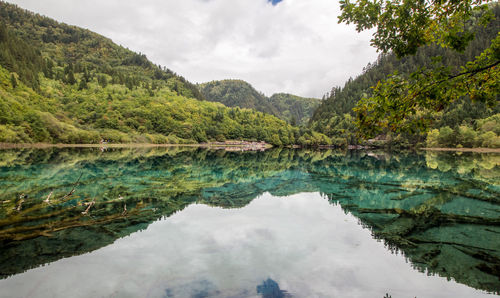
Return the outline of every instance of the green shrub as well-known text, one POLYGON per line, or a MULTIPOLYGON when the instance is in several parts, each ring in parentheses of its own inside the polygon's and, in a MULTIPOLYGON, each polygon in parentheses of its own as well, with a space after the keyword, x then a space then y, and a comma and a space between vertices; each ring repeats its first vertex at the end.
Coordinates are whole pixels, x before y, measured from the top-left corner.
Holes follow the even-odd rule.
POLYGON ((482 131, 483 132, 493 131, 495 134, 500 135, 500 113, 499 113, 484 119, 478 120, 477 123, 478 129, 482 131))
POLYGON ((440 128, 438 138, 439 145, 447 147, 453 147, 456 142, 456 138, 455 133, 450 127, 446 126, 440 128))
POLYGON ((439 147, 439 140, 438 142, 439 134, 439 130, 437 129, 433 129, 428 132, 426 142, 426 146, 431 148, 434 147, 439 147))
POLYGON ((471 128, 463 125, 459 127, 458 138, 458 142, 464 146, 470 148, 475 146, 476 145, 477 133, 471 128))
POLYGON ((29 136, 25 133, 22 127, 7 125, 0 125, 0 143, 31 143, 33 142, 29 136))
POLYGON ((481 145, 481 147, 488 148, 497 148, 499 147, 494 147, 498 145, 498 137, 493 131, 489 131, 480 135, 479 138, 478 138, 481 145))

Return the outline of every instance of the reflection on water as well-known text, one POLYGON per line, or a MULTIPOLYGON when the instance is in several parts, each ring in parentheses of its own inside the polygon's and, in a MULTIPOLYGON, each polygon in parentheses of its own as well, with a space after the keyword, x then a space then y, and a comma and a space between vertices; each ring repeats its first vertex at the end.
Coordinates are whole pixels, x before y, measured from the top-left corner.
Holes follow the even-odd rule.
MULTIPOLYGON (((359 224, 390 251, 403 254, 420 276, 418 271, 449 278, 473 288, 498 294, 500 286, 500 154, 436 153, 391 155, 380 153, 290 150, 275 150, 245 153, 176 148, 118 149, 105 152, 90 148, 80 149, 8 150, 0 152, 0 274, 4 279, 0 285, 11 293, 22 293, 21 289, 13 287, 27 275, 35 279, 51 270, 58 276, 70 265, 94 261, 86 255, 63 260, 46 267, 19 274, 29 269, 65 258, 89 252, 106 255, 103 261, 108 267, 123 266, 122 270, 147 270, 151 264, 178 266, 160 258, 160 263, 132 257, 126 260, 105 261, 114 256, 107 251, 120 248, 120 242, 146 232, 149 246, 160 236, 172 240, 159 243, 174 258, 190 247, 168 247, 170 243, 189 246, 199 242, 194 237, 191 242, 179 244, 179 239, 202 230, 213 238, 185 256, 185 272, 162 273, 161 269, 154 271, 157 276, 163 276, 162 287, 151 286, 154 291, 153 296, 250 296, 259 294, 265 297, 309 296, 334 291, 360 296, 367 287, 356 283, 359 293, 348 291, 330 280, 329 286, 321 284, 316 291, 310 287, 323 277, 314 276, 314 271, 334 275, 336 268, 322 268, 322 260, 309 259, 311 281, 297 281, 298 271, 292 269, 286 277, 281 271, 315 251, 325 249, 321 258, 341 257, 332 252, 338 244, 324 239, 338 237, 337 228, 308 239, 308 247, 297 251, 298 241, 287 238, 276 244, 276 252, 289 249, 292 254, 263 271, 248 261, 259 257, 267 261, 270 256, 262 256, 275 235, 266 228, 248 235, 248 243, 233 234, 232 225, 238 226, 241 218, 229 216, 235 209, 245 213, 253 200, 266 192, 279 197, 308 192, 319 192, 323 202, 354 216, 359 224), (228 227, 212 236, 218 229, 207 230, 200 226, 209 211, 193 216, 190 206, 218 206, 219 224, 228 227), (214 261, 198 269, 197 258, 208 253, 212 258, 225 250, 235 254, 228 267, 214 261), (185 236, 174 230, 154 232, 160 218, 170 225, 182 209, 187 218, 177 229, 187 231, 185 236), (225 237, 231 236, 238 249, 217 245, 225 237), (241 288, 232 288, 217 280, 216 275, 225 277, 241 288), (232 276, 240 270, 250 271, 244 276, 232 276), (245 255, 250 246, 253 254, 245 255), (261 247, 251 246, 252 240, 261 247)), ((276 227, 283 221, 297 221, 301 218, 277 212, 286 205, 262 207, 258 212, 277 217, 276 227)), ((299 209, 317 216, 318 210, 312 200, 288 207, 292 213, 299 209)), ((306 233, 296 233, 300 243, 313 230, 322 230, 311 220, 303 223, 306 233)), ((87 294, 110 295, 104 284, 87 294)), ((342 265, 355 277, 355 260, 342 265)), ((372 265, 367 251, 360 251, 357 257, 372 265)), ((91 273, 99 268, 84 263, 79 265, 91 273)), ((134 289, 113 289, 119 293, 133 295, 134 289)), ((152 248, 148 257, 159 258, 160 250, 152 248)), ((394 271, 390 275, 401 275, 401 267, 385 268, 394 271)), ((109 278, 117 273, 110 270, 100 278, 109 278)), ((134 274, 122 281, 142 280, 134 274)), ((381 297, 392 288, 378 288, 381 297)), ((403 295, 416 295, 417 287, 411 292, 399 291, 403 295)), ((125 253, 138 254, 142 248, 137 247, 125 253)), ((367 282, 374 290, 377 283, 367 282)), ((419 279, 411 275, 411 281, 419 279)))
POLYGON ((269 278, 268 279, 264 281, 261 285, 257 286, 257 293, 262 295, 263 298, 278 298, 291 297, 291 295, 288 295, 286 291, 280 289, 279 285, 273 280, 269 278))

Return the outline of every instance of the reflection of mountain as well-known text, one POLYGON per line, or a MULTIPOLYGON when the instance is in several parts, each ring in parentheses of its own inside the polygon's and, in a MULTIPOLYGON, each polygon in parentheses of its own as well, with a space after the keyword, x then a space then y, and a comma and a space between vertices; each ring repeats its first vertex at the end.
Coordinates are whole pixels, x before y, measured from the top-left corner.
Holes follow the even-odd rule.
POLYGON ((498 155, 480 155, 466 154, 449 158, 450 154, 404 155, 391 156, 349 152, 276 150, 261 152, 239 153, 193 149, 122 149, 102 153, 88 149, 4 151, 0 153, 0 186, 3 191, 0 195, 0 273, 4 277, 65 257, 88 252, 107 245, 119 238, 145 228, 154 221, 172 214, 195 202, 228 208, 243 207, 265 191, 280 196, 309 191, 319 191, 334 204, 340 204, 344 210, 358 217, 363 225, 368 228, 391 249, 401 251, 418 270, 449 277, 473 287, 494 292, 500 288, 500 191, 498 155), (43 202, 52 190, 50 204, 43 202), (75 187, 74 195, 64 197, 75 187), (73 186, 81 174, 80 184, 73 186))
POLYGON ((257 286, 257 292, 259 295, 260 293, 263 298, 278 298, 293 297, 290 295, 285 291, 280 289, 279 285, 273 280, 269 278, 268 279, 262 282, 262 284, 257 286))

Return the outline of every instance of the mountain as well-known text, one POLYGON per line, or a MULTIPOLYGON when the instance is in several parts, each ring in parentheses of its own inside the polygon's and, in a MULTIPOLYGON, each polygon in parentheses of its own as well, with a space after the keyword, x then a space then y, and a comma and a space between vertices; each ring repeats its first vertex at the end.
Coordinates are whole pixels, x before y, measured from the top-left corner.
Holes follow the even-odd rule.
POLYGON ((257 91, 248 83, 242 80, 222 80, 220 81, 213 81, 205 83, 199 85, 199 89, 201 93, 208 101, 219 102, 228 107, 236 107, 252 109, 274 115, 278 114, 277 109, 270 104, 265 95, 257 91))
POLYGON ((229 139, 261 140, 278 145, 295 143, 300 130, 273 116, 247 109, 228 108, 220 104, 206 101, 196 86, 167 68, 153 63, 143 54, 134 52, 115 44, 109 39, 88 30, 62 23, 4 2, 0 2, 0 142, 19 143, 43 142, 50 143, 96 143, 103 139, 119 142, 190 143, 229 139))
POLYGON ((314 111, 319 104, 321 100, 313 98, 306 98, 284 93, 275 94, 269 98, 262 93, 257 91, 247 82, 240 80, 221 80, 200 84, 199 87, 201 93, 207 100, 221 103, 229 107, 235 107, 248 108, 274 115, 293 124, 306 124, 314 111))
POLYGON ((276 108, 278 112, 277 116, 282 119, 286 120, 290 123, 300 125, 306 125, 312 116, 314 112, 320 104, 321 100, 314 98, 308 98, 300 97, 295 95, 283 93, 278 93, 273 95, 268 99, 272 106, 276 108))
MULTIPOLYGON (((399 59, 393 53, 381 54, 374 63, 369 63, 363 70, 362 74, 354 78, 350 78, 343 87, 334 87, 325 95, 325 99, 315 111, 309 123, 309 127, 314 130, 325 134, 333 139, 333 143, 339 145, 356 143, 355 113, 353 109, 361 98, 369 96, 374 85, 396 72, 401 76, 407 76, 422 67, 436 67, 440 63, 458 72, 463 65, 472 60, 487 48, 491 44, 491 40, 499 34, 500 22, 500 6, 496 4, 491 7, 496 18, 486 26, 468 24, 475 27, 475 38, 463 52, 459 53, 436 45, 432 45, 420 48, 416 54, 399 59), (442 58, 433 58, 438 56, 442 58)), ((500 124, 500 116, 492 117, 496 114, 500 113, 500 105, 490 109, 480 102, 473 102, 468 98, 461 98, 442 111, 433 115, 431 129, 439 130, 446 127, 445 131, 453 130, 451 138, 443 135, 443 139, 454 139, 441 142, 440 146, 462 146, 466 142, 464 134, 476 134, 475 144, 469 144, 469 146, 492 146, 491 138, 495 139, 500 148, 500 137, 489 133, 489 137, 480 135, 495 131, 490 127, 500 124), (490 125, 482 125, 489 122, 490 125)), ((406 146, 422 143, 426 140, 427 134, 423 131, 417 131, 413 134, 393 134, 389 133, 381 138, 389 139, 395 144, 406 146)))

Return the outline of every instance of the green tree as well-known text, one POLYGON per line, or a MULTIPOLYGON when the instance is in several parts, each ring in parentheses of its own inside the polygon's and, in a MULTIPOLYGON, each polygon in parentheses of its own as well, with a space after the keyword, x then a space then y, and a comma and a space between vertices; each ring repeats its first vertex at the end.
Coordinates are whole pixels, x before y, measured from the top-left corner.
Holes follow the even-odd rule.
POLYGON ((97 77, 98 83, 102 88, 105 88, 107 86, 108 82, 106 76, 102 75, 100 75, 97 77))
POLYGON ((282 143, 278 135, 277 134, 273 134, 270 139, 271 140, 269 140, 272 145, 278 146, 282 146, 282 143))
POLYGON ((481 147, 490 148, 499 148, 500 146, 500 137, 496 136, 496 134, 494 132, 490 131, 484 133, 479 136, 478 141, 479 142, 481 147))
MULTIPOLYGON (((490 0, 433 0, 429 1, 421 0, 389 0, 385 1, 375 0, 359 0, 352 4, 350 0, 341 0, 340 4, 342 12, 338 22, 355 23, 358 32, 365 30, 374 29, 372 45, 382 52, 394 51, 400 58, 409 54, 415 54, 418 48, 426 44, 437 43, 463 52, 468 43, 475 37, 466 22, 479 11, 488 11, 488 7, 485 3, 494 2, 490 0)), ((481 14, 478 22, 484 24, 488 23, 492 17, 491 13, 481 14)))
POLYGON ((12 73, 10 78, 12 87, 14 90, 17 86, 18 85, 17 80, 14 74, 12 73))
POLYGON ((45 59, 45 64, 44 62, 42 70, 46 78, 52 79, 54 77, 53 66, 54 66, 52 60, 48 59, 45 59))
POLYGON ((87 68, 85 68, 83 74, 83 80, 84 78, 87 83, 91 81, 91 77, 90 73, 87 68))
MULTIPOLYGON (((434 67, 422 68, 408 76, 395 73, 375 86, 371 95, 363 98, 356 107, 357 119, 356 123, 362 136, 371 137, 386 130, 399 131, 412 131, 416 127, 425 129, 429 122, 424 113, 442 110, 460 97, 467 95, 473 100, 483 102, 490 106, 496 105, 500 89, 500 71, 498 67, 500 60, 500 32, 491 42, 490 46, 480 55, 458 70, 443 66, 436 57, 434 67), (406 121, 409 116, 419 114, 410 121, 406 121)), ((358 31, 374 29, 372 45, 382 52, 394 51, 400 57, 416 53, 421 46, 434 43, 462 52, 475 37, 470 28, 475 24, 487 24, 492 18, 492 14, 487 3, 492 1, 473 0, 459 1, 448 0, 441 1, 407 0, 371 1, 365 0, 352 3, 348 0, 341 0, 342 13, 338 22, 355 23, 358 31)))
POLYGON ((438 138, 437 138, 440 145, 445 146, 446 148, 446 146, 450 147, 454 145, 456 140, 455 132, 450 127, 446 126, 441 128, 440 127, 438 138))
POLYGON ((82 78, 80 81, 78 88, 79 92, 81 90, 86 89, 88 88, 87 81, 86 82, 85 78, 82 78))
POLYGON ((459 143, 465 147, 474 147, 475 145, 475 141, 477 137, 477 133, 471 128, 464 125, 463 125, 459 127, 459 132, 458 130, 459 136, 459 143))
POLYGON ((75 83, 77 82, 72 69, 71 68, 68 72, 66 80, 66 82, 71 85, 77 84, 75 83))
POLYGON ((437 129, 433 129, 429 131, 427 136, 426 143, 427 147, 439 147, 439 140, 438 142, 439 134, 439 130, 437 129))

